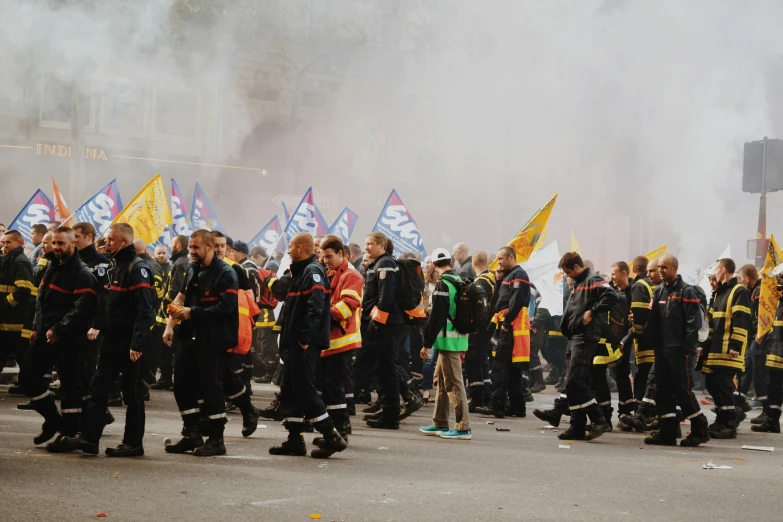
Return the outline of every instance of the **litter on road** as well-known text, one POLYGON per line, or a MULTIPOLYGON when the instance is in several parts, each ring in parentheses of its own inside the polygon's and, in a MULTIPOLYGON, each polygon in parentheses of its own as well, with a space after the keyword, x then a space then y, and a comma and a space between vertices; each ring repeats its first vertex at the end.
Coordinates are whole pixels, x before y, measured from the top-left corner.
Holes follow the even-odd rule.
POLYGON ((774 452, 776 448, 772 447, 754 446, 747 445, 743 445, 741 449, 760 451, 770 452, 774 452))
POLYGON ((710 461, 702 467, 704 468, 702 469, 706 469, 727 470, 731 470, 734 468, 733 467, 725 465, 718 465, 713 462, 714 461, 710 461))

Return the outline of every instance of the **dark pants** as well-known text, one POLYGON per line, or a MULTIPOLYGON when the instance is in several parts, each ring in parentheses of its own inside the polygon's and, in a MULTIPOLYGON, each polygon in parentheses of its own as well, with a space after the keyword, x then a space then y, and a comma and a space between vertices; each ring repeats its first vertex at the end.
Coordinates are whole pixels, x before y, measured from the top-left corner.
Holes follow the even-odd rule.
POLYGON ((526 412, 525 397, 526 382, 523 376, 524 365, 519 363, 512 363, 513 335, 512 331, 506 332, 498 331, 493 337, 491 341, 493 352, 491 363, 491 405, 493 409, 503 411, 506 405, 506 398, 508 397, 512 414, 521 415, 526 412))
POLYGON ((727 426, 734 426, 734 421, 736 408, 734 397, 734 383, 733 379, 736 373, 736 369, 716 366, 710 367, 711 373, 706 373, 706 384, 709 394, 713 397, 715 406, 717 411, 718 423, 727 426))
POLYGON ((21 338, 19 331, 12 332, 6 331, 0 331, 0 368, 5 366, 6 360, 11 353, 15 353, 16 350, 21 338))
POLYGON ((321 396, 327 412, 338 427, 347 423, 349 419, 347 408, 348 406, 344 387, 345 367, 345 359, 350 358, 350 351, 329 355, 325 357, 320 357, 317 367, 318 377, 318 388, 321 392, 321 396))
MULTIPOLYGON (((634 377, 633 388, 634 400, 637 411, 641 405, 646 395, 648 378, 654 365, 653 363, 643 363, 641 364, 637 364, 637 372, 634 377)), ((650 399, 654 401, 654 397, 650 399)))
POLYGON ((157 371, 161 364, 164 353, 164 348, 169 348, 163 341, 162 337, 165 330, 166 325, 156 322, 153 326, 150 335, 150 349, 145 355, 148 361, 147 370, 143 378, 146 383, 151 385, 157 381, 156 377, 157 371))
MULTIPOLYGON (((26 358, 20 369, 19 380, 25 393, 31 400, 36 410, 47 421, 59 424, 61 434, 72 437, 76 435, 82 410, 82 398, 84 392, 78 377, 78 350, 86 339, 75 342, 60 338, 53 346, 47 343, 45 333, 39 333, 36 339, 27 351, 26 358), (52 379, 52 368, 56 363, 61 385, 62 398, 61 403, 61 418, 48 387, 52 379)), ((86 338, 86 331, 82 333, 86 338)))
POLYGON ((285 424, 287 430, 291 433, 301 433, 305 420, 311 421, 315 429, 324 434, 333 432, 334 424, 326 410, 324 403, 318 394, 316 386, 316 367, 320 358, 322 349, 311 344, 306 350, 299 347, 293 347, 285 363, 283 381, 286 391, 280 395, 283 409, 286 413, 285 424))
POLYGON ((227 401, 231 401, 238 406, 242 407, 242 403, 249 402, 249 394, 243 378, 245 370, 244 362, 246 359, 245 354, 227 353, 224 361, 224 365, 222 374, 223 382, 223 390, 227 401))
POLYGON ((120 372, 123 376, 121 381, 123 398, 126 405, 125 432, 122 442, 133 447, 142 446, 145 424, 144 388, 142 384, 142 377, 146 368, 145 355, 135 362, 131 361, 129 355, 132 332, 108 332, 104 339, 97 368, 90 384, 89 397, 83 422, 82 437, 88 441, 98 444, 103 431, 109 395, 120 372))
POLYGON ((383 409, 383 416, 387 419, 396 421, 400 414, 401 376, 398 366, 398 351, 401 337, 404 329, 403 325, 381 325, 376 328, 370 329, 363 323, 362 328, 363 347, 356 351, 356 360, 354 366, 354 387, 358 390, 368 389, 373 376, 377 372, 380 389, 379 396, 383 409))
POLYGON ((255 330, 255 343, 253 361, 253 375, 257 377, 261 377, 266 375, 271 377, 279 363, 278 333, 274 332, 272 327, 257 327, 255 330))
POLYGON ((354 358, 353 356, 354 350, 345 353, 343 357, 343 386, 347 404, 354 404, 354 398, 355 398, 353 382, 353 370, 354 358))
POLYGON ((568 342, 566 338, 561 336, 549 336, 545 345, 545 349, 544 358, 551 364, 549 365, 555 367, 564 375, 566 371, 566 360, 567 346, 568 342))
MULTIPOLYGON (((765 363, 765 353, 766 337, 760 346, 754 340, 748 352, 751 354, 752 374, 752 382, 757 400, 762 400, 768 395, 768 382, 769 380, 768 369, 765 363)), ((748 388, 742 392, 747 393, 749 386, 748 388)))
POLYGON ((491 334, 485 331, 481 331, 469 336, 469 348, 465 355, 464 366, 468 384, 467 393, 475 405, 481 406, 486 405, 491 394, 491 383, 488 357, 491 340, 491 334))
POLYGON ((631 414, 634 410, 634 395, 633 386, 631 380, 631 366, 630 364, 632 353, 631 347, 626 347, 621 358, 613 369, 618 389, 618 414, 631 414))
POLYGON ((599 406, 602 410, 611 409, 611 395, 607 379, 607 365, 592 364, 591 377, 590 384, 591 390, 599 406))
POLYGON ((657 389, 656 395, 657 411, 661 420, 661 436, 665 438, 675 438, 679 421, 676 409, 680 407, 683 418, 691 421, 691 433, 696 436, 705 434, 706 420, 701 411, 698 400, 692 390, 693 386, 692 361, 695 355, 688 353, 684 348, 678 350, 666 349, 659 349, 655 351, 655 365, 657 389))
POLYGON ((598 350, 598 343, 593 341, 586 341, 582 339, 573 339, 568 342, 566 358, 565 392, 571 414, 571 428, 578 431, 584 431, 588 415, 593 423, 603 421, 603 413, 598 407, 591 388, 591 375, 593 371, 593 360, 598 350))
POLYGON ((197 425, 202 413, 207 417, 210 427, 210 434, 216 438, 222 438, 226 421, 225 398, 223 387, 225 374, 228 365, 226 352, 211 350, 192 341, 187 341, 180 344, 174 367, 174 396, 185 427, 192 428, 197 425))
POLYGON ((84 393, 82 400, 82 408, 86 409, 87 400, 89 399, 88 393, 92 379, 95 373, 103 340, 103 336, 99 336, 95 341, 88 341, 80 345, 78 349, 77 356, 78 365, 77 368, 77 376, 80 388, 84 393))
POLYGON ((766 410, 769 417, 774 421, 779 421, 781 414, 781 408, 783 405, 783 369, 767 367, 769 379, 768 397, 766 401, 766 410))

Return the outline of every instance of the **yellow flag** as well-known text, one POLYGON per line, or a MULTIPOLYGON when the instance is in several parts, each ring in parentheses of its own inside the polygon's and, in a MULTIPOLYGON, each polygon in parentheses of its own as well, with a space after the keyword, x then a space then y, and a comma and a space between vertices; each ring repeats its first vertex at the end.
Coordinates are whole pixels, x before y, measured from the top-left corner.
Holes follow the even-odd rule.
POLYGON ((142 189, 120 213, 111 224, 124 223, 131 225, 134 229, 135 237, 140 238, 148 245, 154 242, 160 237, 166 226, 171 225, 172 221, 165 194, 162 178, 159 173, 142 189))
POLYGON ((657 259, 667 254, 667 245, 662 245, 662 246, 644 255, 650 260, 657 259))
POLYGON ((772 272, 777 265, 783 262, 783 253, 779 247, 773 235, 770 233, 770 243, 764 266, 760 272, 761 278, 761 285, 758 316, 757 336, 761 337, 771 331, 773 326, 773 321, 778 303, 782 293, 777 289, 776 277, 772 276, 772 272))
MULTIPOLYGON (((558 194, 555 194, 544 207, 539 210, 527 223, 508 245, 515 250, 517 262, 522 263, 528 260, 530 256, 545 234, 547 225, 558 194)), ((497 259, 490 264, 490 270, 493 271, 497 268, 497 259)))
POLYGON ((574 234, 573 230, 571 230, 571 251, 576 253, 580 255, 581 257, 581 250, 577 241, 574 234))

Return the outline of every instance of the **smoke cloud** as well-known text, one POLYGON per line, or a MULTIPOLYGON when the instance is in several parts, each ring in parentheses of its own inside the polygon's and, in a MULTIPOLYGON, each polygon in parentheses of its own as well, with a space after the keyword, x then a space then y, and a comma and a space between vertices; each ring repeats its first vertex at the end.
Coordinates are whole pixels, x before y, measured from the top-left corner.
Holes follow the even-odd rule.
MULTIPOLYGON (((508 0, 253 1, 157 0, 134 2, 0 0, 0 143, 70 142, 73 132, 40 127, 41 111, 69 114, 73 77, 92 110, 84 141, 129 155, 244 167, 256 170, 118 161, 120 174, 87 166, 85 184, 93 192, 116 175, 126 201, 156 172, 176 177, 186 194, 200 181, 232 236, 248 240, 280 207, 275 201, 304 192, 309 185, 328 202, 324 213, 333 218, 347 204, 360 215, 354 241, 370 230, 390 190, 395 187, 419 224, 428 250, 464 241, 476 249, 493 251, 509 240, 556 191, 559 195, 547 235, 567 251, 572 229, 585 255, 600 269, 666 243, 685 268, 712 261, 730 242, 737 262, 745 262, 745 241, 756 236, 758 196, 741 192, 743 142, 783 135, 783 40, 779 37, 780 2, 599 0, 520 1, 508 0), (144 115, 130 132, 104 132, 108 120, 137 121, 106 109, 117 96, 116 83, 124 84, 125 111, 136 101, 144 115), (41 77, 57 73, 66 79, 45 91, 41 77), (181 101, 192 95, 194 111, 183 111, 181 101), (193 139, 162 137, 161 128, 193 139)), ((51 174, 62 188, 75 182, 66 163, 38 169, 20 152, 0 149, 0 186, 5 196, 1 219, 7 223, 38 185, 47 191, 51 174)), ((768 230, 774 233, 782 217, 777 193, 769 195, 768 230)))

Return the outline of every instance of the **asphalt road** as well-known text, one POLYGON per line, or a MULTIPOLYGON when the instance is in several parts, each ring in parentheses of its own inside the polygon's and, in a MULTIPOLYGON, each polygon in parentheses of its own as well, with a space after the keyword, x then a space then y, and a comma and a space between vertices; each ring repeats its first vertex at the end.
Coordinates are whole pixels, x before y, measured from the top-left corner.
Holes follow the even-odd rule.
MULTIPOLYGON (((40 429, 38 414, 14 409, 21 398, 11 396, 0 386, 0 521, 52 520, 63 521, 98 520, 99 512, 116 521, 220 520, 245 521, 309 520, 317 513, 324 520, 367 521, 572 520, 620 521, 639 520, 780 520, 783 473, 783 435, 755 434, 746 420, 736 441, 715 441, 697 449, 645 447, 641 435, 613 432, 593 442, 563 443, 535 417, 499 420, 488 426, 486 417, 472 417, 473 441, 450 441, 419 435, 417 426, 429 423, 429 405, 403 423, 399 431, 370 430, 355 418, 349 449, 325 461, 302 457, 270 457, 268 448, 286 438, 281 424, 269 421, 248 440, 240 437, 241 416, 230 414, 226 433, 227 457, 201 459, 190 455, 167 455, 162 448, 165 436, 176 440, 181 426, 172 393, 156 391, 147 406, 146 456, 135 459, 111 459, 102 455, 103 448, 121 442, 124 411, 112 409, 118 421, 106 429, 100 456, 54 455, 33 446, 32 438, 40 429), (780 446, 774 453, 743 450, 741 445, 780 446), (704 470, 707 462, 731 466, 732 470, 704 470), (495 427, 510 427, 510 432, 496 432, 495 427)), ((266 406, 273 395, 271 386, 256 387, 255 405, 266 406)), ((551 387, 527 407, 551 406, 555 395, 551 387)))

